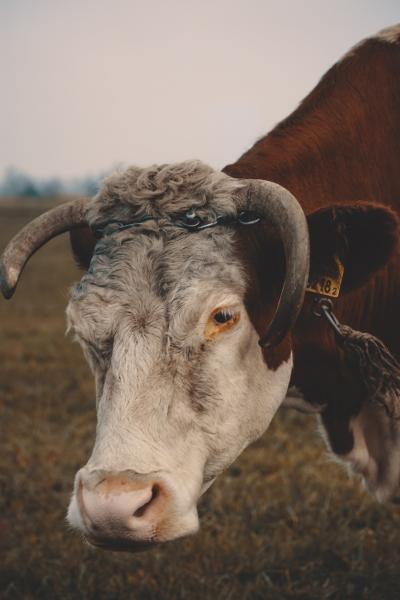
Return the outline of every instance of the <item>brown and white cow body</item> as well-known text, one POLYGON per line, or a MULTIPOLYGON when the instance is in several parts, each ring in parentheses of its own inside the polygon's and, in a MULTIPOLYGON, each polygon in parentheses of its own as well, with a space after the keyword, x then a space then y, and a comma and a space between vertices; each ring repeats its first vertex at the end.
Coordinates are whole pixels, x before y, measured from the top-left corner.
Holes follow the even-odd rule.
MULTIPOLYGON (((396 26, 360 43, 328 71, 317 86, 305 99, 296 111, 260 140, 235 163, 223 169, 231 176, 260 178, 277 182, 292 191, 309 217, 311 238, 311 265, 316 262, 323 246, 324 230, 318 231, 318 213, 332 206, 355 207, 362 211, 368 202, 400 213, 400 26, 396 26)), ((357 382, 345 369, 333 334, 311 313, 312 295, 307 293, 305 304, 293 334, 294 362, 292 382, 303 394, 310 407, 324 406, 321 417, 329 446, 356 471, 364 475, 369 488, 382 500, 395 493, 399 483, 400 467, 400 442, 398 425, 379 408, 368 405, 357 382)), ((340 321, 358 330, 369 332, 382 339, 396 357, 400 357, 400 321, 398 313, 400 294, 400 259, 397 246, 397 231, 385 231, 372 214, 370 224, 366 212, 365 221, 354 234, 346 271, 351 271, 346 285, 352 290, 342 294, 335 302, 335 311, 340 321), (390 260, 382 260, 382 267, 369 277, 368 270, 375 260, 378 267, 381 258, 391 255, 390 260)))
POLYGON ((400 30, 398 26, 362 43, 333 67, 294 113, 221 174, 196 161, 143 169, 132 168, 107 180, 93 202, 75 201, 53 210, 21 231, 4 251, 0 273, 0 283, 5 297, 11 297, 26 260, 48 239, 73 227, 73 250, 87 272, 72 292, 68 312, 69 325, 83 348, 96 378, 98 426, 95 446, 87 465, 78 472, 68 519, 96 545, 134 549, 191 533, 197 529, 197 500, 210 483, 253 440, 264 431, 285 396, 290 381, 303 392, 303 405, 319 412, 331 449, 365 477, 370 488, 383 500, 396 492, 400 470, 400 440, 397 421, 365 398, 359 381, 345 364, 329 326, 313 315, 311 296, 303 300, 309 262, 306 214, 311 243, 310 276, 319 277, 338 257, 344 265, 342 293, 336 302, 336 313, 342 322, 380 337, 395 356, 400 356, 398 305, 400 280, 398 212, 400 207, 400 30), (193 212, 208 223, 222 215, 224 224, 190 233, 184 229, 193 212), (247 221, 260 214, 264 220, 251 226, 242 225, 244 209, 247 221), (269 342, 262 350, 256 342, 261 335, 269 342), (102 239, 96 243, 91 230, 101 231, 102 239), (177 225, 186 210, 185 227, 177 225))

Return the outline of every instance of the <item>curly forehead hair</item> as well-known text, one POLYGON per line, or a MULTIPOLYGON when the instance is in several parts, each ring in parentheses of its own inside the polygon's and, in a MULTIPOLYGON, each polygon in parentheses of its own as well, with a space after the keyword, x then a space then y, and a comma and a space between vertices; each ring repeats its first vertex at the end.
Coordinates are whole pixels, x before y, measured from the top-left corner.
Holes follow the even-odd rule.
POLYGON ((122 220, 140 217, 145 214, 157 217, 166 217, 179 213, 192 207, 202 209, 206 212, 223 212, 227 214, 235 214, 235 208, 233 193, 243 185, 240 181, 230 177, 197 160, 163 165, 154 165, 148 168, 130 167, 124 171, 114 173, 104 181, 98 194, 94 197, 88 212, 88 219, 91 225, 95 225, 111 219, 118 219, 122 220))

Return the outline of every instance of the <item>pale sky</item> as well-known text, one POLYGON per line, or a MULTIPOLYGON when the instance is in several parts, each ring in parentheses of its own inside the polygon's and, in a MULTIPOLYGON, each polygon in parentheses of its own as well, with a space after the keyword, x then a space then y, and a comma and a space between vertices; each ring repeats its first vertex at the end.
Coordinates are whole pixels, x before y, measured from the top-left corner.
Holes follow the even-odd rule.
POLYGON ((291 112, 329 67, 355 43, 385 27, 400 21, 400 0, 24 0, 23 0, 0 0, 0 177, 7 166, 13 165, 35 176, 78 176, 97 172, 118 163, 144 165, 198 158, 219 169, 234 160, 258 138, 291 112))

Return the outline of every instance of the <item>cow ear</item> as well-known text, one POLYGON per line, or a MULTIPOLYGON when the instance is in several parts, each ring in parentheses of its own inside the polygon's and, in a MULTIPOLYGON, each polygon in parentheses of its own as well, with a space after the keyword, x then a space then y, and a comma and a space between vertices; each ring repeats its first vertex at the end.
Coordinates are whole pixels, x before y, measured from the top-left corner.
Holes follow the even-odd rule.
POLYGON ((396 213, 388 207, 379 204, 363 203, 364 204, 333 205, 310 214, 307 218, 309 227, 311 255, 310 260, 310 281, 317 281, 338 270, 338 260, 343 264, 344 270, 341 291, 348 292, 363 285, 373 274, 385 266, 397 248, 399 232, 398 227, 399 222, 396 213))
POLYGON ((72 252, 76 262, 80 268, 87 270, 89 267, 96 242, 96 240, 91 230, 88 226, 83 228, 75 229, 70 230, 70 240, 72 252))

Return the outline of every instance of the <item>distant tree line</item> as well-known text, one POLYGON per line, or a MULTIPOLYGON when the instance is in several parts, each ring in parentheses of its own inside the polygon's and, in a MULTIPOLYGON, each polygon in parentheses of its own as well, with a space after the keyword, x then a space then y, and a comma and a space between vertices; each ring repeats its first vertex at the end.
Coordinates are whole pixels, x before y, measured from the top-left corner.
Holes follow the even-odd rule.
POLYGON ((9 167, 5 172, 3 179, 0 183, 0 196, 7 197, 44 198, 53 197, 65 194, 76 194, 88 196, 92 196, 97 193, 101 180, 111 171, 99 173, 96 177, 91 175, 68 179, 62 179, 57 177, 45 178, 36 178, 27 174, 18 168, 13 167, 9 167))

